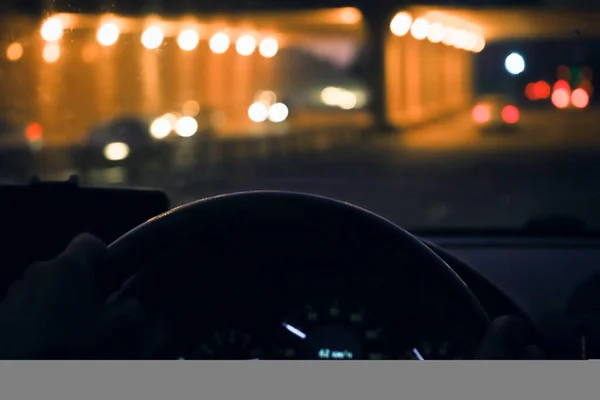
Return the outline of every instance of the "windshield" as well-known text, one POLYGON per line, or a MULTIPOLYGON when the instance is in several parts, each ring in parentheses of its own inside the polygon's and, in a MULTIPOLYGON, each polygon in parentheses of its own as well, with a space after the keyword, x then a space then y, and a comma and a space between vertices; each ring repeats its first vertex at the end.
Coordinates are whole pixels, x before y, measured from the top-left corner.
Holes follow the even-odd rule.
POLYGON ((596 178, 600 172, 600 115, 594 94, 595 76, 599 71, 600 12, 538 2, 530 6, 407 5, 402 7, 364 2, 354 7, 329 7, 324 0, 316 8, 277 10, 261 3, 237 9, 226 0, 221 10, 173 0, 153 9, 155 3, 128 7, 52 2, 52 6, 8 1, 0 7, 0 182, 26 184, 32 175, 58 181, 76 173, 84 185, 151 187, 165 190, 176 205, 213 194, 256 189, 282 189, 320 194, 362 205, 408 228, 519 228, 535 217, 553 214, 577 216, 593 227, 600 224, 596 178))

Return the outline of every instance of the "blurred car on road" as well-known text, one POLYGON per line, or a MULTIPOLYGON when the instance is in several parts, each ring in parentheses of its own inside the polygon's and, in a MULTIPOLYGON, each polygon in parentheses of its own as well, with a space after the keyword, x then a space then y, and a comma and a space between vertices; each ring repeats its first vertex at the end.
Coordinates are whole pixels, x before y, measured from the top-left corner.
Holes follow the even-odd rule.
POLYGON ((520 111, 511 97, 503 94, 489 94, 478 98, 472 110, 472 118, 482 132, 509 132, 514 131, 518 128, 520 120, 520 111))
POLYGON ((174 146, 168 141, 158 140, 150 134, 151 118, 144 118, 133 116, 126 116, 117 118, 93 127, 85 139, 72 150, 72 159, 75 167, 80 173, 85 173, 91 170, 117 166, 122 166, 130 169, 134 168, 163 167, 170 165, 174 146))

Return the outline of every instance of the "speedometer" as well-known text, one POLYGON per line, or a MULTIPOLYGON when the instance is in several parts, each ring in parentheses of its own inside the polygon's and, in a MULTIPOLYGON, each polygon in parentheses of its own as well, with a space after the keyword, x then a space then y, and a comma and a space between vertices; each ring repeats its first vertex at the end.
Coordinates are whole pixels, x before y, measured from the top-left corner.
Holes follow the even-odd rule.
POLYGON ((343 301, 336 299, 328 299, 317 302, 305 304, 289 317, 282 321, 278 336, 279 341, 274 352, 275 358, 290 359, 318 359, 323 360, 384 359, 395 358, 391 350, 387 345, 384 326, 379 325, 366 306, 343 301))

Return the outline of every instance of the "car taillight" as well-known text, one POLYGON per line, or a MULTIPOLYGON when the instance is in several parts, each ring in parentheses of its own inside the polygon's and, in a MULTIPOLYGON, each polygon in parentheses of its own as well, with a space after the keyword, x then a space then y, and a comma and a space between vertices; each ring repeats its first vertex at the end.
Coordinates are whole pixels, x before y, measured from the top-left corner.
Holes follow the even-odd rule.
POLYGON ((491 117, 490 112, 490 110, 487 106, 483 105, 477 105, 473 108, 472 112, 472 116, 475 122, 481 124, 488 123, 491 117))
POLYGON ((25 135, 27 139, 31 142, 36 142, 42 140, 43 130, 42 126, 38 123, 34 122, 35 123, 31 123, 26 127, 25 131, 25 135))
POLYGON ((504 122, 508 124, 514 124, 518 122, 520 117, 520 114, 518 108, 512 105, 506 105, 502 110, 501 115, 504 122))

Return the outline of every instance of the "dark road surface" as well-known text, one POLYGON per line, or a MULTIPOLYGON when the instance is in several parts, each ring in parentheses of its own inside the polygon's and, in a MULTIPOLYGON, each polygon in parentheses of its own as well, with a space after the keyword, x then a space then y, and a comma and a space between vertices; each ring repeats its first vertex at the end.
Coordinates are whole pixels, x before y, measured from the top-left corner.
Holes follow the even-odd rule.
MULTIPOLYGON (((255 189, 280 189, 320 194, 355 203, 379 213, 408 228, 458 227, 479 228, 520 226, 532 217, 547 214, 573 214, 593 225, 600 226, 600 140, 591 114, 559 116, 555 113, 548 115, 533 114, 523 118, 523 129, 513 136, 485 137, 475 130, 465 116, 400 135, 395 135, 340 148, 239 159, 209 163, 203 162, 168 168, 162 167, 141 172, 126 183, 166 189, 176 205, 213 194, 255 189)), ((113 169, 94 172, 84 180, 88 184, 105 185, 122 180, 123 170, 113 169)), ((64 175, 73 171, 56 169, 64 175)))

